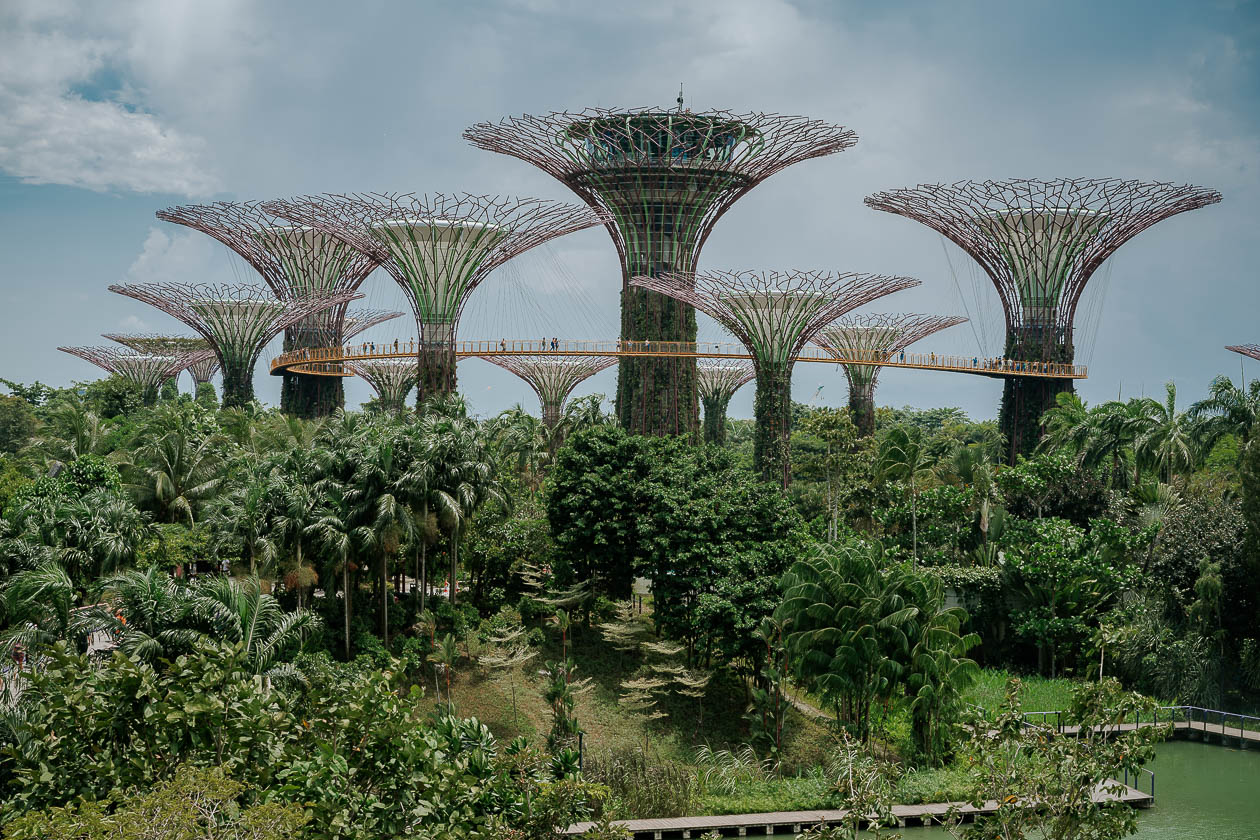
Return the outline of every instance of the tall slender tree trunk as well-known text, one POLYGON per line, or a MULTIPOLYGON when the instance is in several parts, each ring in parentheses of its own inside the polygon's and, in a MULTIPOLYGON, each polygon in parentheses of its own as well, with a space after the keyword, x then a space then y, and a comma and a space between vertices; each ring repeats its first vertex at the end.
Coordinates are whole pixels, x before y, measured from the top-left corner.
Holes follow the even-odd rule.
POLYGON ((389 648, 388 608, 389 592, 387 554, 382 554, 381 563, 381 588, 382 610, 382 634, 386 650, 390 649, 389 648))
POLYGON ((459 543, 458 526, 452 531, 452 541, 450 571, 450 584, 449 588, 450 598, 450 603, 454 606, 457 602, 457 585, 458 553, 459 543))
POLYGON ((348 560, 343 562, 343 575, 344 621, 344 631, 345 653, 347 661, 350 659, 350 635, 351 613, 351 594, 349 586, 349 565, 348 560))

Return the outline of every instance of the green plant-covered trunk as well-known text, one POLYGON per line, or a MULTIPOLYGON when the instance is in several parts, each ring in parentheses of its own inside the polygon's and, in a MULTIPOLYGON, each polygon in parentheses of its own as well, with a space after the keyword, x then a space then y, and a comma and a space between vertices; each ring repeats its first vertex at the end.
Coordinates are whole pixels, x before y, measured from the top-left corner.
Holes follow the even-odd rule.
POLYGON ((704 439, 706 443, 724 446, 727 438, 727 410, 731 396, 727 394, 724 398, 719 396, 711 396, 703 398, 703 406, 704 410, 703 423, 704 439))
POLYGON ((251 404, 255 398, 252 368, 235 362, 229 365, 225 363, 222 372, 222 405, 223 409, 245 407, 251 404))
MULTIPOLYGON (((1014 464, 1019 455, 1030 455, 1040 440, 1042 433, 1042 415, 1048 409, 1054 407, 1058 393, 1074 391, 1073 380, 1025 376, 1005 378, 998 425, 1006 440, 1008 463, 1014 464)), ((1016 361, 1068 364, 1073 363, 1074 353, 1069 330, 1065 336, 1046 335, 1046 329, 1038 327, 1024 327, 1008 333, 1005 358, 1016 361)))
POLYGON ((848 403, 851 415, 859 437, 869 437, 875 433, 875 421, 874 390, 873 383, 864 385, 856 384, 852 380, 850 383, 848 403))
POLYGON ((417 407, 421 406, 432 397, 450 394, 456 390, 456 357, 453 345, 434 345, 427 347, 422 347, 418 354, 418 374, 416 388, 417 407))
POLYGON ((775 483, 786 489, 790 483, 791 365, 759 364, 756 375, 754 458, 754 469, 759 472, 765 481, 775 483))
MULTIPOLYGON (((694 357, 668 356, 628 356, 621 359, 618 368, 617 411, 621 425, 631 433, 649 435, 694 435, 698 430, 699 410, 696 361, 694 357)), ((695 342, 697 329, 695 309, 656 292, 623 285, 621 334, 623 340, 637 342, 695 342)))
MULTIPOLYGON (((280 411, 287 415, 310 419, 330 416, 344 406, 344 390, 342 378, 338 376, 319 376, 284 373, 282 379, 280 411)), ((315 334, 309 329, 298 330, 292 329, 286 330, 283 348, 285 352, 309 348, 336 345, 338 341, 319 337, 325 333, 315 334)))

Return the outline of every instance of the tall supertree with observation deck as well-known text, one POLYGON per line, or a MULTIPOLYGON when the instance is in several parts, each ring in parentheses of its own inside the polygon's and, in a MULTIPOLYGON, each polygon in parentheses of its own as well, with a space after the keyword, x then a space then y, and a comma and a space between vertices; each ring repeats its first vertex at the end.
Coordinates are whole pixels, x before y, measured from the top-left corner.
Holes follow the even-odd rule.
POLYGON ((312 196, 268 203, 269 210, 302 226, 309 226, 355 249, 381 265, 402 288, 413 307, 419 333, 417 397, 418 405, 434 395, 454 392, 456 385, 455 335, 459 319, 470 293, 496 268, 521 253, 557 237, 597 225, 601 218, 585 207, 541 200, 458 194, 369 193, 365 194, 312 196))
MULTIPOLYGON (((1074 326, 1077 304, 1094 272, 1125 242, 1163 219, 1221 201, 1220 192, 1197 186, 1115 179, 1077 179, 968 181, 878 192, 865 200, 870 207, 915 219, 949 238, 976 260, 995 285, 1004 311, 1006 326, 1005 357, 1011 360, 1071 364, 1075 361, 1074 326)), ((1073 389, 1071 378, 1017 376, 1005 378, 999 423, 1008 445, 1008 459, 1031 452, 1041 436, 1041 413, 1054 405, 1057 393, 1073 389)))
POLYGON ((289 326, 302 322, 331 307, 343 306, 357 296, 350 290, 329 291, 319 290, 280 299, 274 296, 264 287, 245 284, 202 284, 144 283, 111 285, 110 291, 147 303, 181 321, 204 338, 214 351, 222 370, 222 403, 225 408, 248 405, 254 400, 253 373, 258 358, 267 343, 289 326))
POLYGON ((617 357, 575 355, 558 357, 540 356, 506 356, 486 355, 481 358, 511 372, 526 382, 540 399, 542 421, 549 433, 550 447, 553 455, 561 443, 560 436, 556 434, 565 405, 572 392, 581 382, 618 363, 617 357))
POLYGON ((730 401, 737 390, 755 378, 755 369, 751 360, 741 359, 717 359, 703 358, 697 360, 697 382, 699 397, 703 407, 704 442, 724 446, 727 436, 726 412, 730 401))
POLYGON ((841 359, 861 359, 861 363, 846 361, 842 362, 849 387, 849 407, 859 434, 866 437, 873 434, 875 425, 874 392, 881 365, 912 344, 936 332, 966 322, 963 317, 914 314, 864 313, 844 316, 820 331, 814 342, 841 359))
MULTIPOLYGON (((590 206, 602 212, 622 264, 621 339, 636 341, 695 342, 696 330, 695 310, 687 303, 632 284, 632 277, 695 272, 702 248, 718 219, 743 195, 767 178, 792 164, 846 150, 857 142, 855 132, 817 120, 761 113, 741 114, 725 111, 695 112, 683 109, 680 95, 678 110, 644 109, 598 109, 517 117, 471 126, 463 136, 478 147, 527 161, 561 181, 590 206)), ((640 434, 695 433, 699 418, 696 363, 694 357, 640 357, 626 357, 618 368, 617 409, 622 427, 640 434)))
POLYGON ((158 352, 146 352, 127 347, 101 346, 75 346, 71 347, 59 347, 58 350, 77 356, 136 385, 142 391, 142 397, 146 405, 151 405, 156 401, 160 387, 169 379, 176 376, 190 365, 213 355, 213 351, 204 347, 165 348, 158 352))
POLYGON ((384 358, 368 360, 347 362, 349 369, 367 382, 376 391, 381 409, 401 414, 405 409, 406 397, 416 383, 418 371, 415 359, 384 358))
MULTIPOLYGON (((300 298, 319 293, 355 292, 376 266, 374 258, 312 228, 291 224, 268 211, 262 202, 218 203, 172 207, 156 212, 159 219, 193 228, 215 238, 250 263, 278 299, 300 298)), ((282 383, 281 411, 301 417, 324 417, 345 404, 341 377, 305 375, 285 372, 282 383)), ((284 351, 341 345, 345 339, 346 303, 319 310, 285 328, 284 351)))
POLYGON ((743 344, 753 358, 757 387, 755 403, 754 467, 764 479, 787 487, 790 481, 791 376, 797 354, 828 324, 848 312, 888 294, 919 285, 919 281, 910 278, 868 274, 803 271, 716 271, 696 274, 669 273, 633 278, 632 284, 687 303, 714 318, 743 344))

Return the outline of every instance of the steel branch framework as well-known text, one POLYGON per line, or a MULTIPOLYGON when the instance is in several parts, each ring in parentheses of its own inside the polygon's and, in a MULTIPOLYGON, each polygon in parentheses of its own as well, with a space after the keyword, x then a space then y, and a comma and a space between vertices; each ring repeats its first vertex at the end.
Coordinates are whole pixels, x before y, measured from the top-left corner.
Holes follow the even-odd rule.
MULTIPOLYGON (((1115 179, 1018 180, 926 185, 877 193, 864 200, 869 207, 915 219, 949 238, 976 260, 994 283, 1003 307, 1007 330, 1005 358, 1069 364, 1074 359, 1073 328, 1076 309, 1088 281, 1105 260, 1124 243, 1163 219, 1221 201, 1220 192, 1197 186, 1115 179)), ((1053 404, 1057 392, 1071 389, 1070 383, 1006 381, 1000 423, 1010 446, 1010 457, 1030 451, 1039 438, 1041 413, 1053 404)))
POLYGON ((213 351, 205 347, 199 348, 170 349, 160 353, 139 352, 131 347, 96 346, 58 347, 61 351, 77 356, 133 383, 141 389, 146 404, 151 404, 156 399, 159 387, 167 380, 177 375, 191 364, 213 355, 213 351))
POLYGON ((370 328, 402 316, 404 312, 375 309, 355 308, 347 311, 343 321, 342 341, 337 344, 346 342, 370 328))
POLYGON ((418 369, 414 358, 406 359, 385 359, 347 363, 350 370, 367 381, 377 393, 382 409, 401 413, 405 408, 406 397, 417 381, 418 369))
POLYGON ((1244 345, 1227 345, 1225 349, 1256 360, 1260 360, 1260 345, 1256 344, 1248 344, 1244 345))
POLYGON ((723 445, 726 439, 726 413, 729 402, 737 390, 755 378, 755 370, 751 360, 735 359, 697 359, 697 379, 698 391, 704 412, 703 425, 705 442, 723 445))
POLYGON ((343 306, 357 296, 351 290, 313 291, 280 299, 272 296, 266 288, 247 284, 198 284, 148 283, 111 285, 109 290, 149 304, 180 320, 207 340, 217 356, 223 372, 223 406, 229 407, 246 405, 254 400, 253 371, 258 357, 268 342, 283 330, 331 307, 343 306))
POLYGON ((218 359, 208 341, 202 337, 176 336, 152 333, 140 334, 125 334, 109 333, 102 336, 139 352, 160 355, 197 349, 208 351, 186 367, 194 382, 194 389, 202 384, 210 381, 220 368, 218 359))
POLYGON ((496 356, 488 355, 481 358, 513 373, 526 382, 534 391, 540 400, 543 424, 550 430, 554 431, 558 424, 565 404, 575 387, 588 378, 616 364, 618 360, 614 357, 595 356, 543 357, 517 356, 496 356))
MULTIPOLYGON (((259 274, 278 299, 300 298, 319 293, 356 290, 376 266, 375 259, 320 231, 287 222, 269 211, 262 202, 218 203, 172 207, 156 213, 159 219, 193 228, 215 238, 246 260, 259 274)), ((345 403, 340 380, 286 376, 282 385, 281 410, 302 416, 324 416, 345 403)), ((345 341, 346 304, 342 303, 311 314, 286 328, 285 350, 333 346, 345 341)))
POLYGON ((754 445, 754 465, 766 480, 780 482, 785 488, 791 479, 789 445, 791 402, 791 375, 796 355, 823 327, 849 311, 891 293, 919 285, 919 280, 903 277, 868 274, 809 271, 718 271, 695 274, 667 273, 654 277, 636 276, 631 283, 687 303, 714 318, 745 345, 753 359, 757 383, 755 407, 757 427, 754 445))
POLYGON ((453 344, 459 318, 469 295, 491 271, 515 256, 559 236, 599 224, 600 218, 588 208, 548 201, 465 194, 366 193, 362 194, 311 196, 267 204, 273 213, 333 237, 377 261, 400 285, 412 305, 420 334, 418 400, 422 401, 435 394, 454 391, 456 378, 453 344))
POLYGON ((871 364, 842 363, 849 386, 849 406, 859 433, 866 436, 874 433, 874 391, 881 365, 912 344, 936 332, 966 322, 964 317, 914 314, 871 313, 847 315, 821 330, 813 341, 839 358, 870 358, 871 364))
MULTIPOLYGON (((735 202, 762 181, 792 164, 846 150, 858 141, 854 131, 817 120, 761 113, 668 111, 641 109, 597 109, 507 118, 470 127, 463 136, 477 146, 531 163, 564 183, 591 207, 599 210, 618 251, 623 269, 622 339, 693 342, 697 336, 694 310, 631 284, 634 276, 695 271, 701 249, 717 221, 735 202)), ((695 365, 683 359, 634 359, 620 366, 617 405, 623 426, 638 433, 665 434, 695 431, 698 415, 695 365)))

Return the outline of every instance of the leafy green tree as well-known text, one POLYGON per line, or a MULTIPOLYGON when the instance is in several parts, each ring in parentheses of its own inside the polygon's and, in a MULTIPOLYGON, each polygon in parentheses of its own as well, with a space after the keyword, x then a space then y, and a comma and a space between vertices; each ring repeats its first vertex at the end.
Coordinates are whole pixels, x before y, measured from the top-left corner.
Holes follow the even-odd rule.
POLYGON ((1140 402, 1144 407, 1144 421, 1140 424, 1134 444, 1135 455, 1139 462, 1156 471, 1162 481, 1168 484, 1173 477, 1190 472, 1199 460, 1200 450, 1191 419, 1186 414, 1176 411, 1176 385, 1170 381, 1166 386, 1166 397, 1162 403, 1146 398, 1140 402))
POLYGON ((141 439, 125 469, 133 476, 131 486, 141 503, 152 507, 159 521, 193 523, 201 506, 218 495, 225 479, 222 467, 224 453, 222 436, 199 429, 190 421, 178 423, 164 432, 141 439))
POLYGON ((881 440, 877 462, 877 474, 881 481, 901 481, 908 487, 911 499, 912 545, 912 555, 914 562, 918 563, 918 499, 921 486, 935 475, 936 463, 924 449, 922 432, 916 428, 897 426, 890 429, 881 440))
POLYGON ((1260 417, 1260 379, 1253 380, 1243 388, 1235 385, 1227 376, 1216 376, 1210 384, 1208 397, 1193 404, 1187 413, 1195 424, 1194 430, 1202 452, 1209 452, 1221 440, 1230 434, 1240 440, 1240 456, 1250 441, 1252 431, 1260 417))
POLYGON ((319 620, 315 614, 304 610, 286 613, 274 597, 262 592, 259 581, 253 577, 240 581, 225 577, 211 577, 199 581, 191 590, 191 611, 215 638, 241 647, 241 665, 253 675, 260 675, 273 681, 299 678, 298 671, 285 659, 299 651, 310 634, 316 630, 319 620))
POLYGON ((25 445, 36 432, 36 419, 30 404, 25 400, 16 396, 5 395, 0 397, 0 453, 14 454, 25 445))

